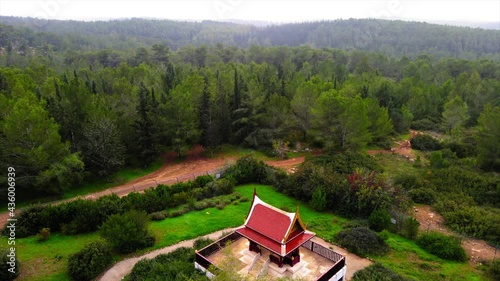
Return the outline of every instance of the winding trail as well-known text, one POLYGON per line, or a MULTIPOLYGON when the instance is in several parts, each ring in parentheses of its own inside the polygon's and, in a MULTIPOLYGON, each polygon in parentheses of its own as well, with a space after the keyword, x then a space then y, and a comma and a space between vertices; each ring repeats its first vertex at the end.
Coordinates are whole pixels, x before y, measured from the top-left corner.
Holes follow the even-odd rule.
MULTIPOLYGON (((126 259, 119 262, 114 265, 106 271, 99 277, 95 280, 106 281, 113 281, 120 280, 131 272, 135 264, 142 259, 146 258, 149 259, 153 258, 161 254, 164 254, 175 250, 181 247, 192 247, 194 241, 199 238, 194 238, 194 239, 183 241, 173 245, 162 248, 140 256, 126 259)), ((351 253, 344 249, 329 243, 318 237, 314 237, 312 241, 319 243, 328 248, 333 248, 333 250, 343 255, 346 257, 347 271, 346 279, 350 280, 356 271, 360 270, 372 264, 370 260, 363 258, 351 253)), ((223 233, 231 232, 234 229, 223 229, 201 237, 209 238, 216 241, 223 233)))
MULTIPOLYGON (((419 232, 436 231, 445 234, 458 236, 457 234, 447 228, 444 223, 444 218, 430 206, 426 205, 413 206, 413 215, 420 223, 419 232)), ((483 240, 475 239, 467 237, 462 237, 462 246, 465 250, 470 264, 475 265, 483 262, 487 260, 492 261, 500 255, 496 253, 496 249, 483 240)))
MULTIPOLYGON (((151 259, 161 254, 168 253, 182 247, 193 247, 193 242, 199 238, 183 241, 173 245, 150 252, 141 256, 126 259, 119 262, 114 265, 110 268, 103 274, 95 280, 106 281, 113 281, 120 280, 124 277, 131 272, 135 264, 142 259, 146 258, 151 259)), ((214 240, 218 239, 223 233, 232 231, 232 229, 226 229, 224 230, 220 230, 204 236, 201 236, 214 240)))

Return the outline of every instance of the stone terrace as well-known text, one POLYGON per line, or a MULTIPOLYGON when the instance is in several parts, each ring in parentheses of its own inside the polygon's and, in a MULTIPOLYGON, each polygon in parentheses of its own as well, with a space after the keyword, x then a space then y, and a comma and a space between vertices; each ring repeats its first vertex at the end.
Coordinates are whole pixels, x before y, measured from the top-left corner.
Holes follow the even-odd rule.
POLYGON ((251 280, 255 280, 259 276, 264 276, 274 278, 287 277, 291 277, 295 278, 299 277, 305 280, 317 280, 333 266, 335 262, 317 254, 304 247, 300 247, 300 254, 301 258, 300 262, 293 267, 286 265, 280 268, 275 264, 269 262, 269 251, 264 249, 260 255, 254 252, 248 250, 249 246, 249 241, 242 237, 224 247, 228 250, 215 252, 206 258, 213 264, 218 267, 227 259, 228 253, 237 259, 236 266, 236 270, 242 275, 250 276, 251 280))

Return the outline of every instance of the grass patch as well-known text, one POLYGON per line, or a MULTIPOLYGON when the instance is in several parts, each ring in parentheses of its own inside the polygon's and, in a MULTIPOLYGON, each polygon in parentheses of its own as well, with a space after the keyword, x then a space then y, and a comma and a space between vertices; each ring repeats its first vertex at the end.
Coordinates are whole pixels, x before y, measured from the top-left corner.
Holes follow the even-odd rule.
MULTIPOLYGON (((68 260, 69 256, 81 250, 86 243, 97 240, 100 236, 96 233, 83 234, 81 235, 67 236, 60 233, 52 233, 48 241, 42 242, 38 242, 36 236, 20 239, 16 239, 16 251, 17 257, 21 264, 21 276, 16 280, 23 280, 44 281, 48 280, 59 281, 70 280, 67 270, 68 260)), ((2 236, 0 240, 1 245, 7 245, 7 238, 2 236)))
POLYGON ((392 176, 402 174, 414 174, 419 171, 414 167, 413 168, 413 163, 409 161, 403 157, 399 155, 387 154, 378 154, 374 156, 377 163, 383 167, 384 173, 388 175, 388 176, 392 176))
POLYGON ((407 278, 415 280, 485 280, 490 280, 485 277, 483 273, 466 263, 453 262, 444 260, 426 252, 422 249, 413 241, 404 238, 398 235, 390 233, 386 242, 391 248, 388 254, 384 256, 373 257, 373 259, 388 268, 407 278))
MULTIPOLYGON (((222 210, 215 208, 209 208, 199 211, 192 211, 179 217, 172 218, 168 218, 162 221, 151 223, 150 228, 157 238, 157 242, 154 247, 154 249, 165 247, 183 240, 190 239, 229 227, 235 227, 243 224, 250 207, 251 201, 241 202, 237 205, 231 204, 227 206, 222 210)), ((235 191, 240 193, 243 197, 252 198, 254 187, 257 189, 258 196, 265 201, 275 206, 286 207, 290 210, 295 210, 298 205, 301 218, 311 231, 315 232, 320 236, 330 240, 334 235, 341 230, 341 225, 346 219, 327 213, 318 213, 303 203, 279 193, 269 186, 261 185, 243 185, 235 188, 235 191)))

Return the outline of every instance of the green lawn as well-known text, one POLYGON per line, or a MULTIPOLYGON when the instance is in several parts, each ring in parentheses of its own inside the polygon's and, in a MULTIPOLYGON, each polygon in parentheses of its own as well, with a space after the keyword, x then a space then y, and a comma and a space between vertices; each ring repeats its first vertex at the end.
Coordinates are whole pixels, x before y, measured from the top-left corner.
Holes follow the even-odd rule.
MULTIPOLYGON (((68 257, 82 248, 84 244, 99 239, 98 233, 72 236, 66 236, 59 233, 51 234, 50 240, 41 243, 37 242, 35 237, 17 239, 16 244, 18 255, 24 277, 20 280, 69 280, 66 270, 68 257)), ((372 258, 399 273, 417 280, 486 280, 479 271, 464 263, 458 263, 445 261, 427 253, 419 248, 415 243, 397 235, 391 234, 388 242, 392 249, 388 256, 372 258)), ((247 214, 251 201, 229 205, 222 210, 211 208, 200 211, 193 211, 176 218, 170 218, 157 222, 151 222, 150 229, 158 239, 155 246, 145 249, 141 253, 160 248, 226 228, 242 225, 247 214)), ((318 236, 331 240, 334 234, 341 230, 341 225, 347 219, 328 213, 320 213, 313 210, 305 204, 277 192, 269 186, 257 185, 246 185, 235 188, 237 192, 250 199, 252 198, 254 187, 256 187, 259 197, 270 204, 293 211, 298 205, 302 220, 310 230, 316 232, 318 236)), ((7 245, 6 237, 0 237, 0 245, 7 245)), ((116 256, 115 260, 126 258, 116 256)), ((136 253, 132 256, 140 255, 136 253)))
MULTIPOLYGON (((71 280, 66 272, 67 269, 68 257, 72 254, 82 249, 85 244, 91 241, 97 240, 99 237, 97 233, 69 236, 64 235, 60 233, 55 233, 51 235, 49 240, 44 242, 38 242, 35 236, 21 239, 16 239, 16 251, 17 257, 20 262, 21 271, 22 275, 20 280, 47 281, 51 280, 56 281, 71 280)), ((1 236, 0 243, 3 249, 7 244, 7 239, 1 236)))
POLYGON ((413 241, 401 237, 401 236, 392 233, 386 242, 390 245, 391 251, 386 256, 378 257, 371 257, 376 261, 391 269, 396 272, 414 280, 448 280, 452 281, 457 280, 488 280, 480 271, 474 268, 467 263, 462 263, 443 260, 423 250, 413 241))

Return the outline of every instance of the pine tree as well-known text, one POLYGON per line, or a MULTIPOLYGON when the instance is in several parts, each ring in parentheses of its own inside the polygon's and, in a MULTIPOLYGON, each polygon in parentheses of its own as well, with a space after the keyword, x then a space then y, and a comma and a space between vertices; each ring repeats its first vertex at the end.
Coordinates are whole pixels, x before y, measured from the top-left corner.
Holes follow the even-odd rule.
POLYGON ((202 145, 206 148, 213 148, 220 144, 221 140, 218 123, 215 114, 214 106, 209 90, 209 83, 207 78, 205 76, 205 83, 203 93, 199 110, 200 126, 201 134, 200 141, 202 145))
POLYGON ((151 105, 149 99, 149 92, 146 88, 142 82, 139 88, 139 103, 137 106, 138 117, 133 126, 137 133, 137 143, 138 155, 140 158, 140 162, 145 165, 153 161, 156 156, 155 144, 153 140, 154 134, 154 126, 152 121, 150 117, 150 113, 151 105))

